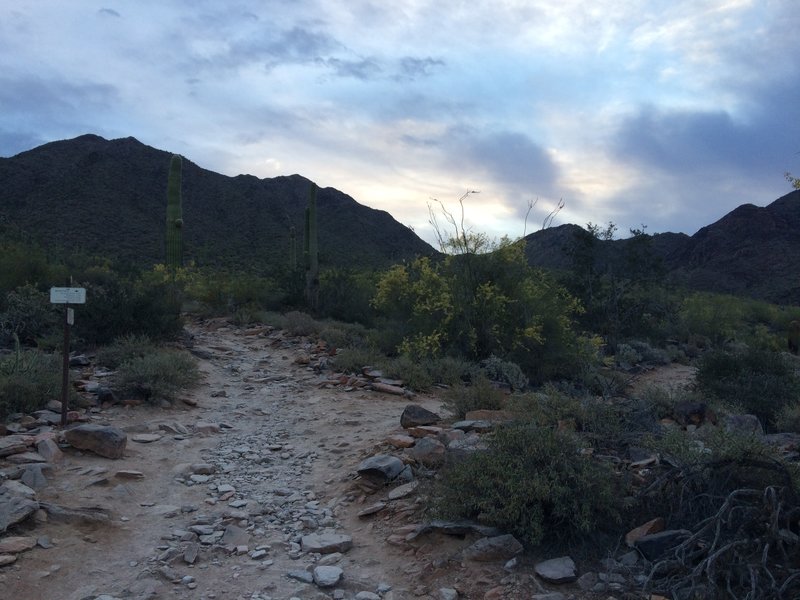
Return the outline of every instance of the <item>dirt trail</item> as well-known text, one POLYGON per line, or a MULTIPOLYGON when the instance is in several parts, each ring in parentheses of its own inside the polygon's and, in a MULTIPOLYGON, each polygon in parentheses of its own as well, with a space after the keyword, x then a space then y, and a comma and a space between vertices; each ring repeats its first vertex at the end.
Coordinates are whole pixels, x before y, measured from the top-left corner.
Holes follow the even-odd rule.
MULTIPOLYGON (((106 595, 116 598, 314 598, 319 592, 311 585, 286 577, 289 571, 304 569, 310 562, 292 543, 301 532, 338 531, 352 535, 355 546, 337 564, 345 571, 341 587, 350 594, 363 590, 374 591, 379 582, 393 588, 398 599, 421 569, 399 549, 385 543, 374 523, 357 519, 358 495, 352 481, 357 464, 399 425, 399 417, 409 399, 367 391, 320 387, 326 377, 295 361, 309 350, 305 343, 269 333, 266 328, 243 330, 217 322, 203 327, 191 326, 195 349, 209 358, 200 360, 203 382, 186 395, 196 408, 180 403, 166 410, 147 406, 107 408, 94 415, 92 421, 124 428, 129 438, 124 459, 112 460, 68 449, 63 463, 48 478, 48 486, 38 491, 37 499, 69 507, 99 507, 110 519, 102 524, 40 522, 30 519, 14 534, 48 538, 53 547, 22 553, 15 564, 0 569, 0 598, 81 600, 106 595), (163 569, 165 553, 181 546, 179 537, 193 522, 222 526, 233 523, 248 533, 248 550, 261 549, 263 556, 229 553, 214 545, 202 546, 194 566, 179 558, 163 569), (145 444, 132 441, 139 433, 162 433, 160 439, 145 444), (212 464, 213 474, 193 475, 189 464, 212 464), (141 479, 127 479, 116 475, 121 471, 140 471, 141 479), (220 486, 231 485, 235 491, 228 497, 220 486)), ((434 398, 416 396, 414 402, 435 410, 440 407, 434 398)))

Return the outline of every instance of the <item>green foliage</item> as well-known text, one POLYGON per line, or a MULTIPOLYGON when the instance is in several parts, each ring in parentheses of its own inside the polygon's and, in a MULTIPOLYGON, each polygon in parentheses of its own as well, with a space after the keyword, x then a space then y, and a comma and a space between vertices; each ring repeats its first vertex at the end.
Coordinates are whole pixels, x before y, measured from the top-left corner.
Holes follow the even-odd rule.
POLYGON ((503 360, 493 355, 481 362, 481 368, 489 379, 503 383, 508 384, 512 391, 522 391, 528 387, 529 383, 528 379, 518 365, 512 362, 503 360))
POLYGON ((540 391, 523 394, 515 394, 509 397, 506 407, 520 418, 540 428, 573 430, 583 434, 587 445, 607 444, 616 442, 622 432, 621 417, 616 405, 596 396, 563 390, 552 384, 547 384, 540 391))
POLYGON ((322 329, 322 324, 310 315, 300 311, 290 311, 285 314, 286 321, 285 328, 290 335, 301 336, 318 335, 322 329))
POLYGON ((505 394, 494 387, 489 379, 484 374, 480 373, 472 379, 471 385, 459 385, 450 389, 445 393, 443 405, 456 419, 463 419, 468 412, 475 410, 498 410, 503 408, 505 404, 505 394))
POLYGON ((157 347, 148 335, 136 334, 127 334, 113 340, 111 344, 98 348, 96 352, 96 359, 97 363, 111 369, 115 369, 122 364, 135 358, 140 358, 152 354, 157 351, 157 347))
POLYGON ((286 300, 287 291, 274 279, 245 272, 234 272, 206 269, 183 269, 178 281, 183 289, 183 294, 188 304, 196 304, 192 312, 214 316, 227 315, 242 311, 274 310, 283 308, 286 300))
POLYGON ((488 450, 476 452, 444 469, 434 492, 433 503, 435 512, 444 517, 475 519, 484 524, 498 527, 530 545, 586 536, 619 521, 621 495, 614 475, 608 466, 590 457, 581 455, 581 444, 574 435, 541 428, 528 424, 519 424, 498 429, 491 438, 488 450))
POLYGON ((89 267, 81 276, 80 286, 87 289, 87 302, 76 310, 76 317, 73 329, 75 337, 87 344, 98 345, 111 343, 115 338, 129 334, 143 334, 155 339, 167 339, 176 335, 183 329, 175 295, 171 291, 171 283, 154 276, 126 277, 105 266, 89 267))
POLYGON ((59 313, 49 301, 49 295, 31 284, 25 284, 8 293, 6 297, 4 310, 0 312, 0 345, 8 345, 15 335, 26 345, 36 344, 40 339, 51 334, 59 326, 59 313))
POLYGON ((571 374, 577 368, 575 351, 578 339, 572 328, 572 319, 580 310, 580 304, 549 276, 528 266, 524 254, 523 244, 504 240, 490 253, 452 255, 437 263, 421 257, 408 265, 397 265, 384 274, 378 283, 374 304, 389 320, 388 324, 402 339, 398 350, 417 360, 448 355, 460 355, 472 360, 483 360, 493 355, 518 364, 529 378, 538 381, 571 374))
POLYGON ((774 430, 777 416, 785 406, 800 403, 800 380, 793 365, 785 355, 761 349, 746 348, 742 350, 713 350, 703 355, 699 361, 696 379, 699 390, 703 393, 714 398, 741 406, 744 411, 757 416, 767 430, 774 430))
POLYGON ((187 352, 165 349, 160 349, 142 356, 136 356, 121 363, 111 383, 120 393, 133 396, 154 404, 163 401, 174 401, 181 390, 196 383, 199 375, 195 359, 187 352))
POLYGON ((0 358, 0 420, 15 412, 29 413, 41 409, 51 400, 57 399, 60 394, 62 369, 59 357, 36 350, 21 350, 17 344, 16 352, 0 358))
POLYGON ((363 270, 333 268, 324 270, 320 274, 318 312, 320 316, 353 323, 357 322, 369 326, 374 323, 374 310, 371 304, 371 300, 375 292, 377 273, 363 270))
POLYGON ((173 270, 180 268, 183 263, 183 251, 182 247, 183 223, 181 197, 182 158, 178 155, 172 155, 168 180, 167 193, 166 226, 166 265, 173 270))

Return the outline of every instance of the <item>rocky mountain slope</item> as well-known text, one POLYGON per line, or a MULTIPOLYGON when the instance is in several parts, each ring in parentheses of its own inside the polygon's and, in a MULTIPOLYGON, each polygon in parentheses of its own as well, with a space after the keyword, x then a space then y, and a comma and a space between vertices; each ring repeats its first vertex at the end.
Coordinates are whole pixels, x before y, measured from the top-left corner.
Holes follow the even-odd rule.
MULTIPOLYGON (((144 145, 133 138, 107 140, 91 134, 73 139, 50 143, 9 158, 0 158, 0 224, 11 224, 47 247, 114 257, 144 267, 163 261, 166 184, 170 153, 144 145)), ((800 304, 800 191, 794 191, 764 207, 744 204, 693 235, 666 233, 648 236, 650 251, 663 267, 663 277, 695 289, 745 295, 785 304, 800 304)), ((243 268, 262 273, 284 269, 290 264, 291 227, 296 231, 297 247, 302 248, 304 213, 311 181, 299 175, 262 179, 247 175, 230 177, 211 172, 184 158, 183 185, 184 244, 187 259, 203 265, 243 268)), ((365 207, 337 189, 320 189, 318 204, 321 267, 382 267, 420 255, 433 255, 437 251, 385 212, 365 207)), ((534 266, 564 270, 573 268, 575 242, 584 230, 576 225, 562 225, 526 236, 528 258, 534 266)), ((611 266, 624 273, 623 261, 631 240, 599 241, 591 250, 601 268, 611 266)))
MULTIPOLYGON (((800 304, 800 191, 794 191, 763 207, 748 204, 740 206, 716 222, 701 229, 693 235, 666 233, 648 236, 653 256, 661 263, 665 277, 694 289, 748 296, 783 304, 800 304)), ((526 236, 526 252, 531 263, 541 267, 564 270, 573 267, 573 254, 583 229, 575 225, 563 225, 526 236)), ((623 260, 631 239, 596 242, 595 251, 601 268, 611 265, 624 272, 623 260)))
MULTIPOLYGON (((171 154, 142 144, 134 138, 107 140, 91 134, 72 139, 50 143, 9 158, 0 158, 0 221, 15 225, 43 245, 119 258, 144 267, 163 260, 167 176, 171 154)), ((182 184, 185 254, 199 264, 263 270, 274 266, 287 267, 290 261, 290 228, 295 227, 298 248, 302 249, 304 217, 311 181, 298 175, 261 179, 248 175, 229 177, 206 170, 184 158, 182 184)), ((321 265, 345 267, 382 267, 416 255, 434 253, 431 247, 385 212, 360 205, 352 198, 332 188, 320 189, 317 198, 321 265)))

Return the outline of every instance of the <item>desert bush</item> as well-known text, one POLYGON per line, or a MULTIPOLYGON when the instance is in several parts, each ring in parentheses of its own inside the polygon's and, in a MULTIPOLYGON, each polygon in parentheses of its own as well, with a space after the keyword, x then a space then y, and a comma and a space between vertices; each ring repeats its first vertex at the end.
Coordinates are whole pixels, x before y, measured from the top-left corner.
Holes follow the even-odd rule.
POLYGON ((50 302, 47 293, 30 284, 26 284, 11 291, 6 295, 4 309, 0 314, 0 345, 11 345, 15 334, 23 344, 28 345, 36 344, 38 340, 52 334, 58 330, 59 320, 58 312, 50 302))
POLYGON ((506 394, 494 387, 491 382, 483 373, 480 372, 473 377, 469 385, 459 385, 448 390, 444 395, 443 405, 456 419, 463 419, 468 412, 481 409, 498 410, 504 407, 506 394))
POLYGON ((0 420, 15 412, 29 413, 44 408, 49 401, 60 398, 62 369, 61 362, 58 356, 31 349, 22 350, 17 346, 16 351, 0 358, 0 420))
POLYGON ((427 258, 420 258, 408 265, 397 265, 384 274, 378 283, 374 304, 402 336, 398 351, 417 360, 448 355, 459 355, 474 361, 486 360, 492 355, 519 365, 530 379, 540 382, 554 377, 569 376, 576 370, 577 337, 572 328, 573 317, 581 310, 579 303, 548 275, 529 266, 525 258, 523 244, 505 240, 494 246, 482 247, 435 262, 427 258))
POLYGON ((424 363, 434 383, 449 386, 453 386, 460 385, 470 378, 475 371, 475 365, 468 361, 455 357, 445 356, 440 358, 428 359, 424 363))
POLYGON ((581 443, 573 434, 540 428, 528 423, 499 428, 491 437, 488 450, 475 452, 464 459, 445 466, 432 494, 434 512, 442 517, 475 519, 484 524, 498 527, 513 534, 528 546, 586 536, 619 521, 621 495, 610 467, 590 457, 581 455, 581 443))
POLYGON ((123 363, 135 358, 139 358, 152 354, 156 351, 156 346, 149 336, 138 334, 129 334, 116 338, 110 345, 99 347, 96 352, 96 361, 100 364, 113 370, 123 363))
POLYGON ((766 430, 774 431, 776 418, 784 406, 800 403, 800 380, 789 360, 780 353, 756 349, 741 351, 713 350, 703 355, 699 361, 696 379, 698 389, 704 394, 723 401, 740 405, 746 412, 757 416, 766 430))
POLYGON ((775 427, 777 431, 782 432, 800 433, 800 402, 798 403, 786 405, 780 409, 775 419, 775 427))
POLYGON ((387 377, 404 381, 405 386, 415 391, 420 392, 429 390, 435 382, 427 366, 425 361, 416 361, 406 355, 402 355, 392 358, 387 358, 379 365, 387 377))
POLYGON ((529 381, 519 366, 512 362, 503 360, 494 355, 492 355, 480 363, 482 369, 488 378, 492 380, 508 384, 513 391, 522 391, 529 386, 529 381))
POLYGON ((333 347, 339 349, 346 348, 363 347, 367 345, 368 333, 366 327, 358 323, 347 323, 336 321, 327 321, 323 326, 320 332, 320 337, 333 347))
POLYGON ((123 394, 141 398, 150 403, 157 403, 162 400, 171 401, 175 400, 179 391, 196 383, 198 376, 197 362, 188 352, 166 349, 160 349, 143 356, 136 356, 120 364, 117 372, 112 381, 113 387, 123 394))
POLYGON ((526 421, 532 423, 541 428, 569 430, 583 433, 586 442, 593 445, 616 443, 622 431, 620 423, 620 415, 614 404, 602 398, 572 390, 564 390, 553 384, 546 384, 540 391, 523 394, 514 394, 507 400, 507 408, 526 421))
POLYGON ((317 321, 310 315, 306 313, 298 311, 290 311, 285 314, 286 324, 285 330, 290 334, 297 336, 318 335, 322 328, 321 323, 317 321))
POLYGON ((617 344, 616 357, 617 363, 624 368, 629 368, 634 366, 641 362, 642 358, 641 354, 628 344, 624 343, 617 344))
POLYGON ((354 373, 361 374, 363 367, 378 365, 384 361, 385 357, 367 348, 359 347, 346 347, 338 350, 333 360, 333 364, 336 369, 345 373, 354 373))
POLYGON ((651 346, 648 342, 637 340, 632 340, 628 342, 629 347, 639 355, 641 362, 650 365, 668 365, 671 361, 668 352, 665 350, 651 346))

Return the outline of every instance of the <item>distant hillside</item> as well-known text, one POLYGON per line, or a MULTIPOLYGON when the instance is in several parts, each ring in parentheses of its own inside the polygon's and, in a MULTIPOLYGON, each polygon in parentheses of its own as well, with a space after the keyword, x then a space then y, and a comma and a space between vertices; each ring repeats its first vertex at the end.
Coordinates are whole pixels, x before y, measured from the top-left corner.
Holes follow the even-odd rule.
MULTIPOLYGON (((116 257, 144 267, 163 261, 167 174, 171 153, 149 147, 132 138, 107 140, 91 134, 73 139, 50 143, 10 158, 0 158, 0 223, 12 223, 46 246, 116 257)), ((664 267, 664 277, 695 289, 746 295, 786 304, 800 304, 800 191, 795 191, 762 208, 747 203, 692 236, 667 232, 650 237, 652 251, 664 267)), ((262 179, 247 175, 228 177, 201 168, 183 157, 183 203, 185 256, 201 265, 226 266, 265 272, 289 265, 290 228, 295 227, 298 249, 302 249, 303 217, 311 181, 299 175, 262 179)), ((321 266, 382 268, 418 255, 437 255, 435 250, 386 212, 367 208, 340 191, 326 187, 317 194, 321 266)), ((526 253, 532 265, 564 271, 573 265, 572 249, 582 229, 576 225, 562 225, 526 236, 526 253)), ((622 271, 627 239, 599 243, 595 248, 597 263, 622 271)))
MULTIPOLYGON (((0 221, 14 224, 45 245, 116 257, 145 267, 163 261, 167 177, 171 153, 147 146, 132 138, 107 140, 91 134, 73 139, 49 143, 10 158, 0 158, 0 221)), ((311 182, 299 175, 262 179, 247 175, 228 177, 199 167, 184 156, 182 185, 185 256, 199 264, 245 268, 258 271, 289 264, 290 227, 295 227, 298 250, 303 248, 304 212, 311 182)), ((317 194, 321 266, 384 267, 401 260, 435 253, 431 247, 385 212, 366 207, 333 188, 323 188, 317 194)))
MULTIPOLYGON (((652 253, 661 260, 665 270, 665 277, 694 289, 748 296, 782 304, 800 304, 800 191, 793 191, 763 208, 748 204, 740 206, 716 222, 701 229, 694 235, 667 233, 650 236, 652 253)), ((537 232, 526 237, 526 253, 531 263, 544 268, 563 270, 571 268, 573 263, 572 255, 577 236, 584 230, 576 225, 564 225, 537 232)), ((616 267, 618 273, 623 273, 620 261, 629 240, 615 240, 598 243, 599 263, 616 267)))

